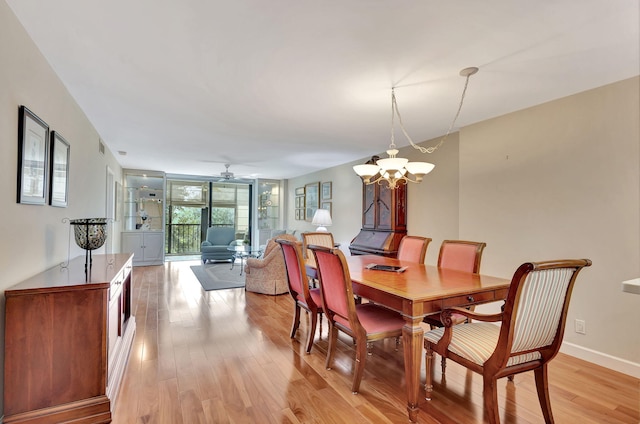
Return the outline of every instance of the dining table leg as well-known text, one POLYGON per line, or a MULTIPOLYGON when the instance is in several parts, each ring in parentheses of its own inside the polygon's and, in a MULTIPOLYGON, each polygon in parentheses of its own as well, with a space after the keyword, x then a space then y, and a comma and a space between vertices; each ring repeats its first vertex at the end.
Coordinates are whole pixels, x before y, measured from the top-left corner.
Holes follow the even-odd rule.
POLYGON ((407 406, 410 422, 417 422, 417 417, 419 409, 420 374, 424 331, 420 324, 422 321, 422 317, 418 317, 404 316, 406 323, 403 329, 403 343, 406 385, 407 401, 407 406))

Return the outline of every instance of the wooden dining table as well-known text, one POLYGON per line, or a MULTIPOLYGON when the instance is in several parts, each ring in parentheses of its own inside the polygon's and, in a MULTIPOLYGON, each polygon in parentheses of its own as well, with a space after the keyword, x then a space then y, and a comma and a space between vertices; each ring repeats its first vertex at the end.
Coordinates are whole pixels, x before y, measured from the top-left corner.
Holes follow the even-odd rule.
POLYGON ((444 269, 434 266, 412 263, 375 255, 363 255, 359 256, 348 256, 347 260, 355 294, 401 313, 406 323, 403 329, 403 341, 407 404, 409 419, 416 423, 419 409, 420 376, 424 330, 421 324, 425 315, 436 314, 446 307, 473 305, 502 300, 506 298, 510 280, 501 278, 444 269), (368 264, 392 265, 406 267, 405 272, 394 272, 366 269, 368 264))

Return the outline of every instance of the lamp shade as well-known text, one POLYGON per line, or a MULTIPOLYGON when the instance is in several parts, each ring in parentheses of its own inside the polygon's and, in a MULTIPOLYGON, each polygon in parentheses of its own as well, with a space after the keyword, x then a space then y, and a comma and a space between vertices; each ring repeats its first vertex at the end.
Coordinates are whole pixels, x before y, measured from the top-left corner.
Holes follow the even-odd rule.
POLYGON ((418 177, 422 177, 430 172, 434 169, 435 165, 427 162, 408 162, 405 166, 408 172, 418 177))
POLYGON ((317 209, 313 217, 312 221, 312 225, 317 225, 318 227, 316 231, 327 232, 326 226, 332 226, 332 220, 329 211, 326 209, 317 209))
POLYGON ((371 164, 359 164, 361 165, 357 165, 353 166, 353 168, 357 175, 358 175, 364 178, 370 178, 375 175, 377 174, 380 169, 381 168, 377 165, 371 164))
POLYGON ((392 157, 381 159, 377 161, 377 165, 384 171, 399 171, 404 168, 408 161, 408 159, 404 158, 392 157))

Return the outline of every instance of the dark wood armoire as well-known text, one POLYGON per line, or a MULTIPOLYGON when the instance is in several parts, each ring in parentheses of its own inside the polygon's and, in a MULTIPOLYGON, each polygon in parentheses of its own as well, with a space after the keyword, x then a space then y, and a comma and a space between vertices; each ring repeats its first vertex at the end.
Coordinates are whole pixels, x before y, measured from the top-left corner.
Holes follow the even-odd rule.
POLYGON ((380 184, 363 184, 362 230, 352 241, 349 248, 352 255, 373 254, 396 258, 400 241, 407 233, 407 189, 406 184, 400 184, 392 191, 386 183, 380 184))

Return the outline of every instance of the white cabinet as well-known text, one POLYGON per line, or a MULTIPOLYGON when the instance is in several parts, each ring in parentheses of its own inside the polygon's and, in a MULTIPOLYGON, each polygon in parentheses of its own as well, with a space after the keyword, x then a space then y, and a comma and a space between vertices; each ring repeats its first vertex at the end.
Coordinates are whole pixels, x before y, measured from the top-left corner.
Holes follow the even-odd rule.
POLYGON ((126 231, 122 233, 122 252, 134 253, 133 261, 133 265, 139 266, 154 265, 161 265, 164 261, 164 231, 126 231))
POLYGON ((164 231, 165 177, 164 173, 156 171, 146 171, 125 169, 124 173, 125 187, 122 202, 124 211, 124 231, 138 230, 145 231, 164 231))
POLYGON ((122 252, 134 253, 133 266, 160 265, 164 263, 164 243, 165 239, 164 224, 165 184, 165 176, 164 172, 124 169, 124 175, 125 187, 122 200, 123 208, 124 226, 121 240, 122 252))

